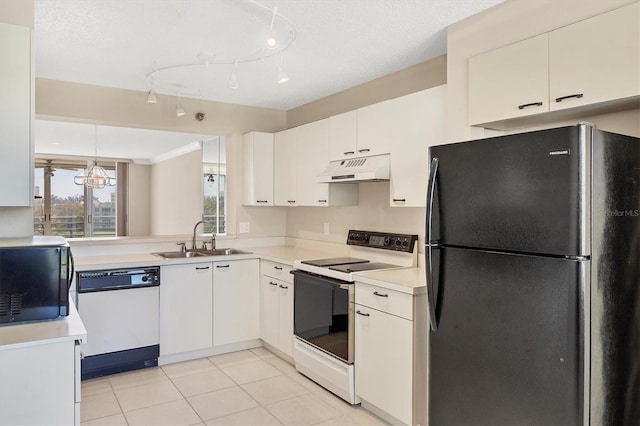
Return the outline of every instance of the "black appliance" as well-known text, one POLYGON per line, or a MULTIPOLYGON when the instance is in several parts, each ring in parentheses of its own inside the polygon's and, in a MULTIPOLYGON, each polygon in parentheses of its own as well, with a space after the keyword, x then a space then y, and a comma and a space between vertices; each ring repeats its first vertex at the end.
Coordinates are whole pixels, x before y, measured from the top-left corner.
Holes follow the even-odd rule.
POLYGON ((430 321, 429 416, 430 425, 635 425, 640 424, 640 139, 601 131, 583 123, 579 125, 433 147, 429 150, 432 160, 427 196, 426 245, 425 249, 430 321))
POLYGON ((69 312, 69 292, 70 280, 73 274, 73 262, 69 246, 64 238, 36 236, 28 238, 8 238, 0 239, 0 324, 30 321, 48 320, 67 316, 69 312))

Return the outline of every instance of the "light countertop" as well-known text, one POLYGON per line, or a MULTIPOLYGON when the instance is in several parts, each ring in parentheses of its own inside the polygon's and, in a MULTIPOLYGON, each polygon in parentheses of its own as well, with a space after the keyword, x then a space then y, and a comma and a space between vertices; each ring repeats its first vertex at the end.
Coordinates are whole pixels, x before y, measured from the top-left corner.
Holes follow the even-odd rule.
POLYGON ((411 294, 420 294, 426 292, 426 277, 424 268, 404 268, 398 269, 365 272, 357 275, 356 281, 379 286, 385 288, 411 294))
POLYGON ((7 350, 62 341, 75 340, 79 340, 85 342, 87 338, 87 332, 71 299, 70 298, 69 315, 58 319, 35 322, 28 322, 4 325, 0 326, 0 350, 7 350))

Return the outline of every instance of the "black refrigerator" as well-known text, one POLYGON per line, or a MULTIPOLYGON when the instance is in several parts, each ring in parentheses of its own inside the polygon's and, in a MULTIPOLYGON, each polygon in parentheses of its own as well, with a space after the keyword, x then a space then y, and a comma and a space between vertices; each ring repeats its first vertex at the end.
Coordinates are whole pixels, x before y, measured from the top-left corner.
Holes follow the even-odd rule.
POLYGON ((429 425, 640 425, 640 139, 601 131, 583 123, 572 126, 431 147, 432 162, 427 191, 426 245, 425 250, 430 323, 429 398, 429 425))

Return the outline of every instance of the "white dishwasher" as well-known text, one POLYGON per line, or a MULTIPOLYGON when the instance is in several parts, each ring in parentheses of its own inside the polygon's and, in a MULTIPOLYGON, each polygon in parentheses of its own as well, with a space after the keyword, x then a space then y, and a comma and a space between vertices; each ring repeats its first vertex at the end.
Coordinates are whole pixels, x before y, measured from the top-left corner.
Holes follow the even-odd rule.
POLYGON ((82 361, 82 380, 86 379, 153 366, 157 366, 159 351, 159 291, 160 279, 159 266, 134 269, 118 269, 77 272, 77 309, 87 330, 87 342, 81 345, 82 361))

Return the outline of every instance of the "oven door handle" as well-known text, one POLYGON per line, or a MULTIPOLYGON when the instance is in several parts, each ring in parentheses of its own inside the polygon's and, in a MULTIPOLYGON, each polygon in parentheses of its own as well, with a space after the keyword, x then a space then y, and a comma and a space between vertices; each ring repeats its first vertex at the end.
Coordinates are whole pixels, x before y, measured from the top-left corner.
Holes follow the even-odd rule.
POLYGON ((352 283, 334 278, 324 276, 310 273, 305 271, 299 270, 292 270, 291 272, 294 276, 294 280, 296 275, 307 277, 311 277, 315 280, 323 282, 334 286, 338 286, 339 288, 347 290, 351 288, 352 283))

